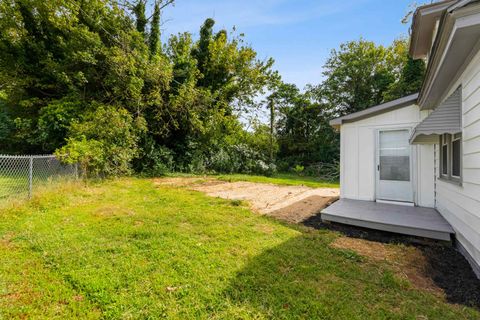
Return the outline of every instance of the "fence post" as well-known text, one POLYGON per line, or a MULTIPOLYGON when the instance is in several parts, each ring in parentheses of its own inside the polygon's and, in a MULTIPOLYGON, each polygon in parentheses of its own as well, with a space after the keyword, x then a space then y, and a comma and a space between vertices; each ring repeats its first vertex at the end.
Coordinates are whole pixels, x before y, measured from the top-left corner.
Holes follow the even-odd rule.
POLYGON ((29 159, 29 198, 32 198, 33 192, 33 156, 30 156, 29 159))

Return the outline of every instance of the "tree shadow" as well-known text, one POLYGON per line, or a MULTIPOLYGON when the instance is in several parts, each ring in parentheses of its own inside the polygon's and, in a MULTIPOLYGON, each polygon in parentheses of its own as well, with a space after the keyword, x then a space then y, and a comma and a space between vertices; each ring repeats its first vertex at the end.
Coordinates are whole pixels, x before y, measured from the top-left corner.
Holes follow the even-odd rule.
POLYGON ((348 237, 362 239, 390 244, 401 244, 418 248, 426 258, 428 263, 426 273, 435 284, 444 291, 447 301, 453 303, 475 308, 480 310, 480 281, 476 276, 466 258, 453 247, 451 243, 415 237, 351 226, 335 223, 323 223, 321 219, 321 214, 317 214, 302 222, 306 226, 319 230, 329 230, 338 232, 348 237))
MULTIPOLYGON (((411 318, 413 314, 423 315, 427 318, 443 318, 446 313, 455 318, 463 317, 474 310, 454 307, 446 304, 441 296, 414 289, 408 281, 396 275, 387 264, 371 262, 353 251, 335 248, 329 245, 338 236, 322 227, 318 230, 307 229, 299 236, 270 249, 255 257, 240 271, 236 275, 224 293, 227 302, 236 305, 248 314, 244 317, 284 319, 358 319, 381 318, 411 318)), ((455 252, 443 247, 427 246, 423 249, 436 271, 431 273, 434 278, 440 273, 446 279, 444 263, 437 260, 451 260, 450 267, 461 260, 455 252)), ((447 290, 448 301, 478 308, 478 300, 471 285, 461 289, 457 284, 457 289, 464 294, 459 295, 447 290)), ((465 285, 469 276, 461 276, 456 279, 465 285)), ((456 267, 456 273, 464 272, 456 267)))

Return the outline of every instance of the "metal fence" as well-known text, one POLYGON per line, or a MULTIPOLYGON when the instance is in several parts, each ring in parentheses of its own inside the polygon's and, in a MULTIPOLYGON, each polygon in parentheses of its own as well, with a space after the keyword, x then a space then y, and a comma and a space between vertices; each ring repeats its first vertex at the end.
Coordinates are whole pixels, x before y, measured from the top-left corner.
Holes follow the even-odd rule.
POLYGON ((20 197, 31 197, 38 188, 54 181, 62 179, 76 179, 78 176, 78 170, 77 165, 66 165, 60 162, 54 155, 13 156, 9 155, 0 155, 0 200, 15 196, 20 197))

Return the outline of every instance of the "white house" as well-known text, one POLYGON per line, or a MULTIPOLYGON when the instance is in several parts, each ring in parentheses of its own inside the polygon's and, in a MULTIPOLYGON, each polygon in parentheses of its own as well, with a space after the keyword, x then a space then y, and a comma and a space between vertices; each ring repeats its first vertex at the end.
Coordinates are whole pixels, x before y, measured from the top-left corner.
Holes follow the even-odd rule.
POLYGON ((372 228, 447 240, 451 234, 460 251, 466 256, 476 273, 480 276, 480 2, 470 0, 450 0, 419 7, 414 14, 410 47, 410 55, 416 59, 427 59, 427 74, 420 93, 406 97, 332 120, 331 125, 338 128, 341 134, 341 200, 325 210, 322 216, 324 220, 342 222, 372 228))

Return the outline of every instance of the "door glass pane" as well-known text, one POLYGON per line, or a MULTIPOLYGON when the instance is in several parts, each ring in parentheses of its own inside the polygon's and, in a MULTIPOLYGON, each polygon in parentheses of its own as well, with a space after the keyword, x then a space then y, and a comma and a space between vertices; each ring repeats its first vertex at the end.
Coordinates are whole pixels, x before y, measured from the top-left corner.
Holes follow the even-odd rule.
POLYGON ((380 143, 379 157, 380 155, 380 180, 406 181, 410 181, 410 146, 408 141, 409 135, 408 130, 397 130, 395 131, 381 131, 379 145, 380 143))

